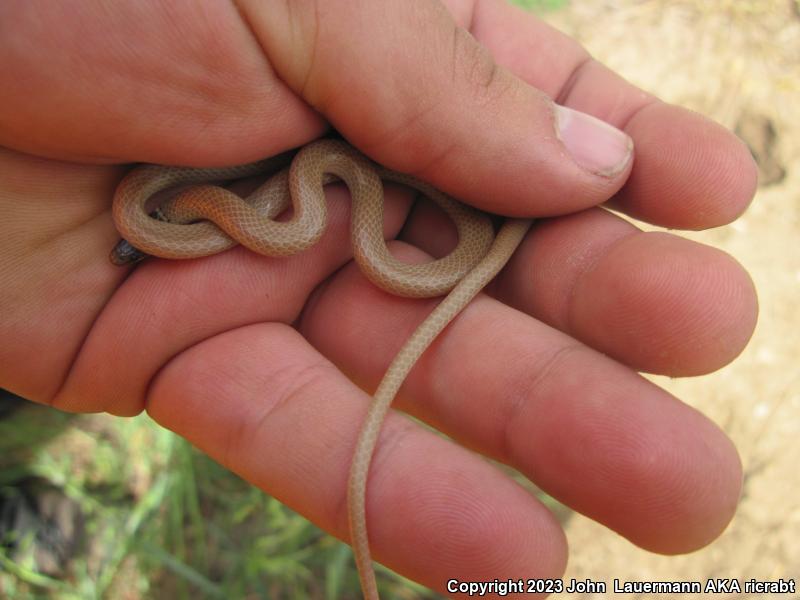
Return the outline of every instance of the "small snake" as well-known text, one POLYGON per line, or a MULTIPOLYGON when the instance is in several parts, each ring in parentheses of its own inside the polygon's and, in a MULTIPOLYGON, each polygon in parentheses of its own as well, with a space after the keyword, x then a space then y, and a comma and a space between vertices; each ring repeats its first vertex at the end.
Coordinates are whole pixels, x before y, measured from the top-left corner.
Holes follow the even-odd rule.
POLYGON ((434 339, 469 302, 503 268, 533 223, 528 219, 507 219, 495 236, 489 216, 455 200, 418 179, 380 167, 343 141, 324 139, 305 146, 292 158, 290 168, 279 171, 244 199, 226 189, 206 182, 236 179, 274 170, 290 161, 287 154, 251 164, 219 168, 191 168, 145 165, 131 171, 119 184, 113 200, 113 220, 123 239, 110 253, 113 264, 127 264, 149 255, 175 259, 200 257, 218 253, 239 243, 258 253, 271 256, 285 256, 301 252, 318 241, 326 226, 327 216, 323 185, 336 180, 343 180, 352 195, 351 235, 354 257, 366 277, 383 290, 403 297, 432 297, 450 293, 416 329, 392 361, 376 391, 361 430, 353 456, 348 485, 349 528, 364 598, 371 600, 379 599, 368 540, 365 507, 367 474, 382 424, 396 393, 415 363, 434 339), (383 179, 414 187, 441 207, 456 224, 459 239, 456 247, 448 256, 423 264, 404 264, 390 255, 383 237, 383 179), (155 219, 147 211, 151 197, 162 190, 196 183, 160 205, 155 219), (288 221, 273 220, 291 204, 294 212, 288 221))

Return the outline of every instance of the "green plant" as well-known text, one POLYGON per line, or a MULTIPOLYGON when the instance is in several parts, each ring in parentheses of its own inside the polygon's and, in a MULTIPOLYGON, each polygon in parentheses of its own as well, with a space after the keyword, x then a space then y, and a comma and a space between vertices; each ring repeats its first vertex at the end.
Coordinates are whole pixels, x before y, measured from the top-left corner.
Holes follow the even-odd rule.
POLYGON ((536 12, 543 12, 557 10, 563 8, 568 4, 568 0, 510 0, 515 4, 529 10, 536 12))
MULTIPOLYGON (((26 433, 5 438, 4 450, 18 459, 5 461, 4 485, 13 486, 15 478, 36 477, 59 489, 80 506, 86 523, 83 548, 73 556, 63 576, 48 576, 38 571, 31 551, 18 560, 22 553, 0 550, 0 597, 51 600, 79 600, 110 598, 195 600, 199 598, 302 599, 334 600, 359 596, 359 586, 349 547, 318 529, 310 522, 192 448, 187 442, 158 426, 143 415, 129 420, 101 415, 71 417, 65 428, 65 414, 32 404, 23 411, 0 422, 2 430, 26 433)), ((433 598, 431 593, 385 569, 378 570, 382 593, 386 599, 433 598)), ((20 540, 30 547, 32 539, 20 540)))

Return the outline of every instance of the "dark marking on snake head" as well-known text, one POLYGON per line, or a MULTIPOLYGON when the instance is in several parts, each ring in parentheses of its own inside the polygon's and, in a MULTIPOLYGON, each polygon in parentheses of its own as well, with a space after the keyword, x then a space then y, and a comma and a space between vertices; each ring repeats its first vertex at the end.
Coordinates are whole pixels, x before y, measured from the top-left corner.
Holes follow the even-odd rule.
POLYGON ((149 256, 132 245, 125 239, 120 239, 109 254, 109 258, 111 263, 117 266, 123 266, 136 264, 149 256))

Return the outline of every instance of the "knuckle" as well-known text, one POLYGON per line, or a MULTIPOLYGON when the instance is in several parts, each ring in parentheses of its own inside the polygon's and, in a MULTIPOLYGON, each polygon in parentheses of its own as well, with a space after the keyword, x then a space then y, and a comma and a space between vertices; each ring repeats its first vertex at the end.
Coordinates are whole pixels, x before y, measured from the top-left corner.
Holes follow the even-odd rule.
POLYGON ((258 440, 276 439, 269 429, 274 426, 276 414, 284 408, 297 409, 297 404, 313 401, 324 395, 332 377, 338 373, 333 365, 324 359, 313 362, 293 365, 282 364, 275 366, 271 371, 264 374, 264 380, 269 382, 269 386, 264 386, 265 396, 261 413, 256 419, 242 423, 239 427, 231 430, 225 444, 223 464, 231 466, 238 463, 239 454, 259 445, 258 440))
POLYGON ((587 349, 579 343, 573 342, 555 348, 545 356, 518 356, 521 366, 510 371, 521 375, 506 383, 507 399, 504 405, 504 413, 498 433, 498 441, 497 445, 504 460, 514 462, 519 455, 522 440, 529 434, 531 422, 544 400, 550 393, 549 389, 553 381, 558 380, 560 371, 571 370, 571 361, 579 361, 580 357, 587 349))
POLYGON ((452 81, 457 86, 466 86, 468 92, 482 102, 488 103, 505 90, 503 71, 495 61, 488 49, 477 41, 469 32, 460 27, 454 27, 452 46, 452 81))

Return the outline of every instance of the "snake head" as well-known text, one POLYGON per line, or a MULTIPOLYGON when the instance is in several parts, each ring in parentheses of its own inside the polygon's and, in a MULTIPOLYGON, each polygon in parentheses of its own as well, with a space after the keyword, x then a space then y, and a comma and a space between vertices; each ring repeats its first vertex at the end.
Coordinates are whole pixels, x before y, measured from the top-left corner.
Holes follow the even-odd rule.
POLYGON ((133 265, 141 261, 149 256, 132 245, 125 239, 120 239, 118 243, 114 246, 109 256, 111 263, 117 266, 133 265))

